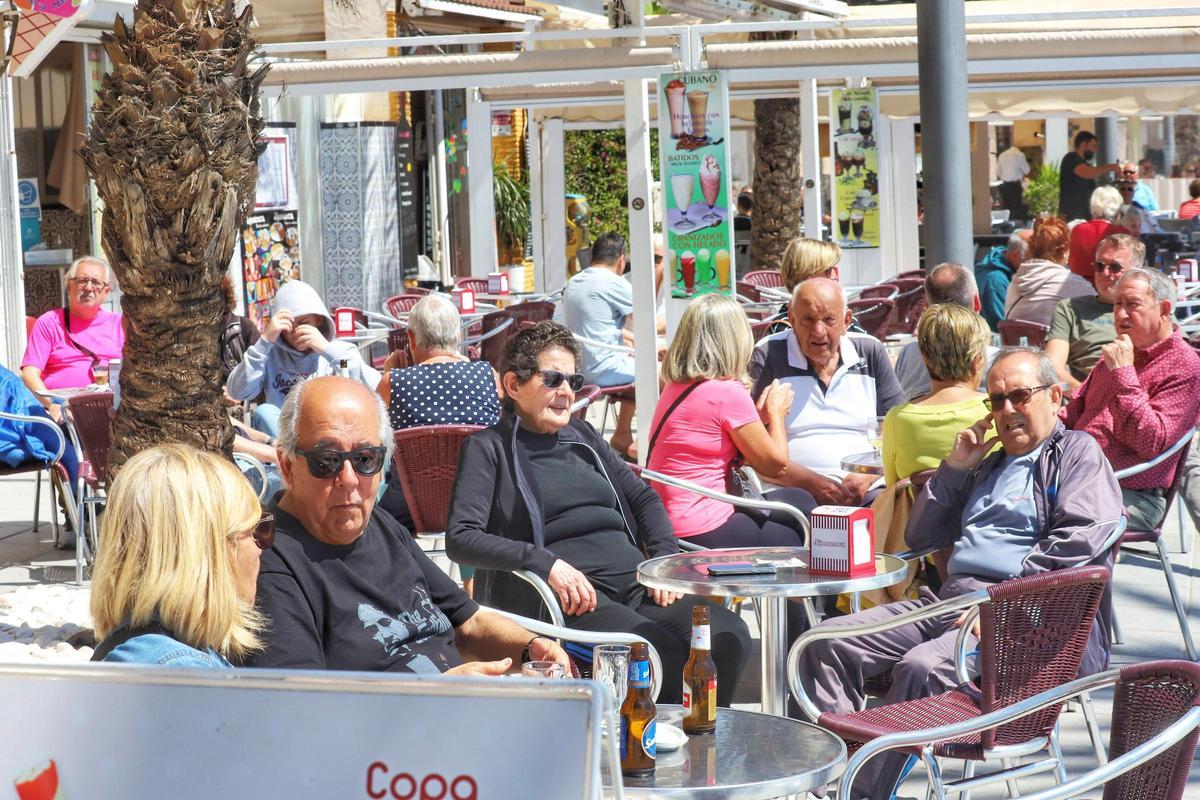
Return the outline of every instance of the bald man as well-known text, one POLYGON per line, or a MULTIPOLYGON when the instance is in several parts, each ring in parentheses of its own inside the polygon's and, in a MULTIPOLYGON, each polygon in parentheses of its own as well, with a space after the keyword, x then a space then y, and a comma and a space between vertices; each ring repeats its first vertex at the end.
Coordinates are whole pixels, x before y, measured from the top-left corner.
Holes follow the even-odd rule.
POLYGON ((756 397, 776 379, 791 386, 795 396, 787 420, 790 463, 780 480, 783 485, 804 488, 822 504, 863 505, 875 476, 847 473, 840 466, 843 456, 870 451, 869 423, 906 399, 883 345, 872 337, 846 333, 852 319, 840 283, 820 276, 796 285, 787 315, 792 329, 767 337, 757 346, 750 367, 756 397))
POLYGON ((388 515, 374 510, 381 474, 392 449, 393 435, 382 400, 357 381, 333 376, 311 378, 293 387, 282 406, 277 444, 280 469, 286 488, 275 505, 276 535, 274 546, 262 554, 256 602, 269 621, 264 650, 253 658, 253 666, 266 667, 487 675, 501 675, 523 660, 554 660, 570 670, 566 654, 553 640, 537 637, 502 616, 482 610, 422 552, 411 535, 388 515))

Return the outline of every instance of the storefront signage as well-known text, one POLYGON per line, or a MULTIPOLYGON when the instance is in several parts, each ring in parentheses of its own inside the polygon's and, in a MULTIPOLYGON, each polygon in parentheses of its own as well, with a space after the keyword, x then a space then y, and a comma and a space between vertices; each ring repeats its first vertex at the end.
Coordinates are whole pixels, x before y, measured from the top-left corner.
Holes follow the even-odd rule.
POLYGON ((717 70, 662 75, 659 80, 659 128, 660 166, 664 216, 663 229, 673 297, 684 298, 711 292, 731 293, 734 286, 730 178, 728 170, 729 110, 726 76, 717 70))
POLYGON ((876 248, 880 246, 879 161, 876 140, 878 113, 877 91, 873 88, 835 89, 831 91, 830 125, 833 165, 832 213, 835 239, 844 248, 876 248))

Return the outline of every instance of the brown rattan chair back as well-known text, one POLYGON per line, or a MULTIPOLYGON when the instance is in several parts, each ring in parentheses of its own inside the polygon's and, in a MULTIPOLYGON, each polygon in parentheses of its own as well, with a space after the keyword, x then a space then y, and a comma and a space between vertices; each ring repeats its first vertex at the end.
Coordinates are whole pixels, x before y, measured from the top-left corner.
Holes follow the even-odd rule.
POLYGON ((461 277, 456 280, 455 288, 470 290, 477 294, 488 292, 488 279, 475 277, 461 277))
POLYGON ((1002 346, 1018 346, 1022 337, 1026 339, 1027 346, 1043 348, 1050 326, 1032 321, 1015 320, 1002 320, 998 322, 998 331, 1000 335, 1002 346))
POLYGON ((480 354, 479 358, 490 363, 498 369, 502 355, 508 340, 517 332, 516 323, 508 309, 502 309, 485 314, 481 319, 481 336, 485 337, 478 342, 480 354), (492 336, 486 335, 504 325, 508 326, 492 336))
POLYGON ((97 392, 73 396, 68 399, 68 410, 83 450, 79 457, 90 465, 90 470, 82 470, 85 480, 96 488, 106 488, 109 475, 108 453, 111 443, 110 425, 113 409, 113 394, 109 392, 97 392))
POLYGON ((852 313, 854 320, 868 333, 880 339, 887 335, 889 323, 895 304, 893 300, 886 298, 871 298, 869 299, 858 299, 847 301, 847 307, 852 313))
POLYGON ((747 300, 753 303, 763 302, 759 290, 758 285, 750 283, 744 280, 738 280, 736 283, 736 293, 747 300))
POLYGON ((416 303, 421 299, 423 295, 411 293, 405 293, 387 298, 384 303, 385 308, 388 314, 394 317, 398 317, 402 314, 409 312, 416 303))
POLYGON ((757 286, 779 288, 784 286, 782 278, 780 274, 777 270, 756 270, 745 273, 743 277, 744 282, 757 286))
POLYGON ((860 299, 883 298, 894 299, 898 292, 898 287, 892 283, 882 283, 866 287, 859 292, 857 298, 860 299))
MULTIPOLYGON (((1114 693, 1109 752, 1110 761, 1132 750, 1167 728, 1192 708, 1200 704, 1200 664, 1187 661, 1158 661, 1131 665, 1122 669, 1114 693)), ((1186 787, 1200 729, 1195 728, 1164 752, 1105 784, 1103 800, 1180 800, 1186 787)))
POLYGON ((461 445, 465 438, 484 427, 469 425, 439 425, 416 427, 395 431, 395 449, 392 467, 404 494, 414 524, 412 533, 440 533, 446 530, 451 498, 461 445))
MULTIPOLYGON (((981 714, 1009 706, 1075 679, 1110 575, 1108 568, 1097 565, 1058 570, 1005 581, 988 588, 990 601, 980 608, 981 638, 980 672, 981 714)), ((1018 744, 1051 734, 1062 707, 1051 707, 982 733, 980 744, 986 750, 999 745, 1018 744)))
POLYGON ((555 312, 555 304, 547 301, 529 301, 510 306, 506 309, 514 320, 515 333, 531 326, 541 321, 552 320, 555 312))
POLYGON ((917 282, 916 287, 904 289, 905 280, 897 280, 900 287, 900 292, 895 299, 895 308, 889 333, 895 334, 911 334, 915 332, 918 320, 927 306, 927 299, 924 289, 923 282, 917 282))

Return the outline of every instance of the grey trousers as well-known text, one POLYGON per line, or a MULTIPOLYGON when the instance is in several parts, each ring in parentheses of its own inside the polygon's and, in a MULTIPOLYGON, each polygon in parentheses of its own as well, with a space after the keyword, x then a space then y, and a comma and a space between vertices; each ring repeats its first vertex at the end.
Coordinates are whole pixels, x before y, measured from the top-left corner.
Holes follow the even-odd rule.
MULTIPOLYGON (((824 712, 849 713, 865 708, 864 682, 891 669, 893 683, 884 701, 890 703, 930 696, 956 687, 953 663, 954 644, 959 630, 955 624, 959 614, 953 612, 879 633, 816 642, 805 651, 800 666, 800 676, 816 705, 824 712)), ((857 776, 850 797, 837 800, 888 800, 908 758, 905 753, 889 752, 872 758, 857 776)), ((820 623, 818 629, 883 620, 938 601, 931 592, 923 589, 921 599, 900 601, 820 623)))
POLYGON ((1122 500, 1128 520, 1128 530, 1153 530, 1162 522, 1166 509, 1165 494, 1160 490, 1144 490, 1122 489, 1122 500))

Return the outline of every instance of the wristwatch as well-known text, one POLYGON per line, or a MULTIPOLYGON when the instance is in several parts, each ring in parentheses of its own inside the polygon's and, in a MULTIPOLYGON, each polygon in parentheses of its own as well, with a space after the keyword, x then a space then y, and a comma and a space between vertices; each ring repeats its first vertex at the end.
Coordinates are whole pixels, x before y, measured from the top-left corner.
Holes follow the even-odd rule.
POLYGON ((531 638, 523 649, 521 657, 521 664, 530 663, 533 659, 531 655, 531 647, 534 641, 538 639, 547 639, 548 637, 538 635, 531 638))

